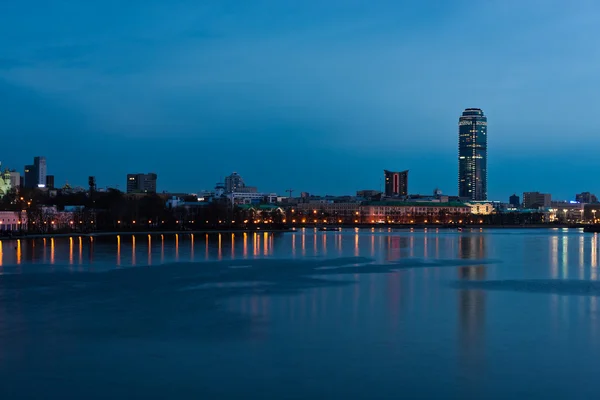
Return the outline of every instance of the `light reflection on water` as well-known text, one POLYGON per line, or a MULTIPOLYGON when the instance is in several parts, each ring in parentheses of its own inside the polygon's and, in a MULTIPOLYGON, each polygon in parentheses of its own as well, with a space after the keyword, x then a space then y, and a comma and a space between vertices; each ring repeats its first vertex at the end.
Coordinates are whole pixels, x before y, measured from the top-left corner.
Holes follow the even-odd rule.
MULTIPOLYGON (((196 382, 188 370, 201 370, 202 384, 210 389, 220 375, 254 388, 259 376, 280 377, 283 382, 293 382, 295 376, 305 379, 303 397, 318 396, 319 379, 334 370, 338 379, 328 383, 338 394, 361 394, 361 385, 371 392, 396 393, 400 384, 406 388, 416 387, 430 395, 490 398, 489 393, 508 395, 546 388, 545 397, 569 392, 581 395, 586 388, 566 383, 575 376, 593 383, 595 361, 600 355, 598 293, 556 292, 550 282, 546 292, 536 293, 515 289, 487 290, 485 286, 449 286, 451 282, 474 283, 555 279, 597 281, 598 236, 575 231, 551 230, 493 230, 458 232, 431 229, 425 231, 391 231, 385 230, 322 232, 311 229, 287 233, 250 232, 214 234, 136 235, 91 238, 78 236, 0 242, 0 273, 21 274, 67 270, 99 272, 117 268, 137 272, 129 267, 153 265, 140 271, 150 271, 156 268, 178 268, 171 263, 206 262, 236 271, 243 278, 266 260, 279 260, 278 264, 264 267, 259 280, 200 283, 184 294, 162 285, 160 301, 136 292, 141 300, 120 305, 129 307, 119 323, 135 331, 133 338, 160 335, 158 342, 178 342, 179 336, 204 320, 210 321, 186 340, 195 344, 180 351, 158 344, 151 350, 161 362, 143 357, 144 351, 128 344, 128 357, 119 356, 123 349, 95 331, 91 343, 101 343, 131 371, 144 370, 152 377, 171 373, 169 382, 184 378, 196 382), (321 276, 316 282, 311 275, 278 276, 293 260, 314 263, 343 257, 366 257, 373 260, 355 261, 364 266, 396 265, 396 270, 380 274, 352 270, 350 274, 321 276), (212 303, 193 297, 199 290, 220 292, 212 303), (136 321, 137 312, 143 314, 140 330, 127 321, 136 321), (171 328, 178 318, 185 318, 181 329, 171 328), (235 316, 235 326, 219 312, 235 316), (237 370, 235 365, 253 365, 257 368, 237 370), (187 368, 176 367, 183 356, 187 368), (282 289, 271 296, 267 287, 282 289), (141 364, 153 365, 149 372, 141 364), (215 362, 223 357, 232 362, 215 362)), ((55 305, 51 302, 42 309, 43 321, 60 321, 56 327, 39 329, 51 337, 55 346, 62 346, 77 354, 55 331, 65 324, 72 328, 78 343, 86 340, 83 330, 89 308, 81 304, 81 314, 69 314, 70 307, 59 308, 63 314, 53 315, 55 305)), ((8 318, 32 319, 32 315, 18 316, 27 303, 14 302, 11 315, 0 302, 0 323, 8 318)), ((100 333, 109 328, 121 333, 122 326, 111 325, 116 314, 113 308, 107 315, 96 315, 100 333)), ((83 369, 94 363, 99 354, 67 359, 83 369)), ((10 364, 13 372, 29 366, 16 355, 10 364)), ((0 348, 8 348, 14 335, 3 335, 0 329, 0 348)), ((275 379, 270 380, 274 397, 286 389, 275 379)), ((35 328, 24 331, 24 343, 31 345, 35 328)), ((120 298, 126 294, 107 290, 100 296, 120 298)), ((0 353, 0 373, 10 371, 6 366, 0 353)), ((104 387, 89 377, 91 387, 104 387)), ((134 379, 128 372, 123 378, 134 379)), ((227 386, 223 393, 236 388, 227 386)))
MULTIPOLYGON (((491 251, 486 257, 497 258, 504 257, 493 244, 510 238, 501 231, 469 232, 461 234, 435 230, 409 232, 365 231, 319 232, 311 229, 292 233, 251 232, 219 234, 136 235, 107 237, 84 237, 80 236, 0 241, 0 266, 9 266, 17 264, 75 264, 84 265, 100 263, 110 267, 111 258, 114 265, 127 266, 150 265, 176 261, 187 261, 232 259, 261 258, 274 256, 279 258, 355 256, 366 256, 379 261, 392 262, 408 258, 437 259, 448 259, 459 257, 467 251, 464 243, 474 246, 483 246, 484 241, 492 242, 491 251), (83 256, 84 251, 90 255, 84 262, 83 256), (140 258, 142 251, 146 257, 140 258), (202 254, 198 260, 196 254, 202 254)), ((515 250, 522 254, 526 262, 537 260, 548 266, 548 276, 553 278, 597 280, 598 254, 598 236, 576 232, 554 231, 537 231, 528 238, 538 244, 535 255, 527 251, 527 245, 521 244, 515 250), (548 240, 547 255, 543 254, 544 240, 548 240)))

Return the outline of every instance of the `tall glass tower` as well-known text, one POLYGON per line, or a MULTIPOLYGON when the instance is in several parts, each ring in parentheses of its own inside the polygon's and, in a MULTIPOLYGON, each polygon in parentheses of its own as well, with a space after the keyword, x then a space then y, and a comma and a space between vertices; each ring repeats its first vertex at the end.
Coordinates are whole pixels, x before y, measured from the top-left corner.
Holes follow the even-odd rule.
POLYGON ((487 200, 487 119, 481 109, 475 108, 466 108, 459 120, 459 149, 458 172, 458 193, 460 198, 467 198, 471 200, 487 200))

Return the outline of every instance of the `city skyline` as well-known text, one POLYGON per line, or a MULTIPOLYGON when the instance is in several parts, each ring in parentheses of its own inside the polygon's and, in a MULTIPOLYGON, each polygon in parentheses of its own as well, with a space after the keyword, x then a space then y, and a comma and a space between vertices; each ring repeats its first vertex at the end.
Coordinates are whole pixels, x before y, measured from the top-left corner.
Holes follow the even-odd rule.
POLYGON ((600 192, 594 181, 598 122, 564 110, 593 110, 599 56, 591 42, 600 5, 580 3, 567 8, 557 1, 487 4, 458 1, 432 8, 425 3, 385 2, 373 6, 364 2, 306 2, 295 4, 265 1, 252 7, 232 0, 213 5, 183 0, 175 7, 153 0, 142 2, 34 2, 0 5, 0 42, 4 51, 0 63, 0 101, 2 130, 17 139, 0 159, 20 172, 34 154, 44 154, 51 163, 57 186, 68 182, 85 186, 88 175, 97 176, 99 186, 123 186, 123 176, 130 171, 157 171, 164 191, 193 191, 214 186, 215 178, 237 170, 262 190, 283 193, 288 188, 316 193, 344 194, 367 188, 382 189, 381 169, 411 169, 411 193, 430 193, 436 186, 449 195, 456 192, 456 114, 467 107, 481 107, 491 120, 488 199, 505 199, 514 192, 541 191, 568 200, 581 191, 600 192), (461 28, 465 18, 472 22, 472 32, 461 28), (308 157, 315 162, 297 166, 308 157))

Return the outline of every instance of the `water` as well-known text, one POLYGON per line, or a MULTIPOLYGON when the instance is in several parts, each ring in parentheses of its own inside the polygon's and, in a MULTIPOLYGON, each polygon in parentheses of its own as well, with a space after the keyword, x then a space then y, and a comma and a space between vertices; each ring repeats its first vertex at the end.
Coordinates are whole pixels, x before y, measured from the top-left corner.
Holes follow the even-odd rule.
POLYGON ((90 239, 85 237, 3 241, 0 246, 0 390, 1 399, 54 398, 66 399, 263 398, 285 399, 322 398, 390 399, 395 398, 597 398, 600 385, 596 378, 600 357, 600 329, 598 265, 598 236, 576 230, 390 231, 386 229, 369 231, 266 233, 161 236, 131 235, 90 239))

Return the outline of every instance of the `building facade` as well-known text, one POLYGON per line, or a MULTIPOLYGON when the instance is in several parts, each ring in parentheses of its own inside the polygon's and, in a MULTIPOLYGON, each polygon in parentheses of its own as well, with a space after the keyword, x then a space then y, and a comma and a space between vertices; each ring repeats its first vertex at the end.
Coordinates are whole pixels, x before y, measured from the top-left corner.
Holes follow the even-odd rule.
POLYGON ((374 202, 366 203, 360 206, 360 222, 367 223, 437 223, 458 222, 462 223, 463 219, 469 217, 471 212, 471 207, 462 203, 422 203, 400 202, 391 202, 374 202))
POLYGON ((458 197, 472 200, 481 201, 487 200, 487 118, 481 109, 475 108, 466 108, 459 119, 458 184, 458 197))
POLYGON ((127 174, 127 193, 156 193, 157 189, 157 174, 153 173, 143 174, 127 174))
POLYGON ((523 207, 527 209, 536 208, 541 208, 539 207, 546 208, 551 207, 551 194, 542 193, 538 192, 523 192, 523 207))
POLYGON ((598 199, 597 196, 589 192, 581 192, 583 193, 576 194, 575 199, 578 203, 583 203, 587 204, 598 203, 598 199))
POLYGON ((24 168, 24 187, 29 188, 33 188, 37 187, 37 175, 35 171, 35 166, 33 165, 26 165, 24 168))
POLYGON ((0 174, 0 198, 5 197, 3 196, 7 194, 11 191, 12 187, 10 172, 9 170, 5 170, 4 172, 0 174))
POLYGON ((408 192, 408 170, 397 172, 386 170, 384 170, 385 194, 386 197, 396 197, 407 196, 408 192))
POLYGON ((34 157, 34 164, 36 180, 36 187, 45 187, 46 185, 47 167, 46 162, 46 158, 41 156, 34 157))
POLYGON ((492 203, 488 202, 472 202, 470 203, 465 203, 465 205, 470 207, 470 210, 471 214, 476 215, 488 215, 492 214, 495 210, 495 209, 492 203))
POLYGON ((0 211, 0 231, 9 231, 13 232, 26 230, 27 226, 27 214, 25 211, 21 212, 17 211, 0 211))
POLYGON ((514 194, 513 195, 509 197, 509 204, 514 207, 517 208, 519 208, 521 204, 520 202, 520 198, 518 195, 514 194))
POLYGON ((234 192, 225 194, 231 203, 236 205, 247 204, 254 204, 267 203, 271 204, 276 203, 278 198, 277 194, 273 193, 267 193, 245 192, 234 192))
POLYGON ((17 189, 21 187, 21 176, 19 172, 15 171, 10 171, 10 179, 11 185, 12 187, 17 189))
POLYGON ((55 188, 55 184, 54 175, 47 175, 46 178, 46 187, 49 189, 53 189, 55 188))

